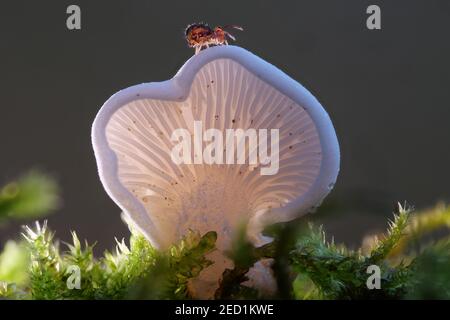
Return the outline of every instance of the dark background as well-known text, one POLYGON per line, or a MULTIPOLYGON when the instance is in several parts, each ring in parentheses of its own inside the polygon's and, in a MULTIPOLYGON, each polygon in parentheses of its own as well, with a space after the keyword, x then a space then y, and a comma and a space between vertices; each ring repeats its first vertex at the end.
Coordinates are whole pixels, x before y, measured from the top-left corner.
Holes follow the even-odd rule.
MULTIPOLYGON (((363 234, 384 228, 394 202, 405 200, 419 208, 430 206, 439 200, 449 200, 450 121, 450 0, 425 0, 365 1, 361 0, 255 1, 242 0, 204 1, 99 1, 15 1, 2 1, 0 9, 0 138, 0 183, 6 182, 31 168, 40 168, 54 175, 62 187, 64 201, 59 211, 48 218, 51 228, 57 231, 57 237, 67 239, 74 228, 82 238, 98 242, 99 249, 113 246, 113 237, 127 236, 128 231, 120 219, 119 210, 104 192, 98 178, 90 137, 91 124, 102 103, 119 89, 139 83, 169 79, 194 52, 185 46, 183 29, 190 22, 206 21, 213 25, 238 24, 245 28, 244 32, 236 31, 237 44, 274 64, 308 88, 322 103, 329 113, 337 131, 342 153, 341 172, 335 189, 327 201, 338 212, 324 219, 328 231, 335 235, 336 241, 359 242, 363 234), (66 27, 66 7, 71 4, 80 5, 82 12, 82 31, 69 31, 66 27), (366 28, 366 8, 371 4, 380 5, 382 12, 382 31, 371 31, 366 28)), ((0 227, 0 244, 20 231, 20 222, 0 227)))

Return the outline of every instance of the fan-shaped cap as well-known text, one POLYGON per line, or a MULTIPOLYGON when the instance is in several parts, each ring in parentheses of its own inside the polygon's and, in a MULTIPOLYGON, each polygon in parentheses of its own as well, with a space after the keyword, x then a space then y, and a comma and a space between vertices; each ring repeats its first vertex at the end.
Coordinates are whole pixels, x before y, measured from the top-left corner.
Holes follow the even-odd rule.
POLYGON ((314 209, 331 190, 336 180, 339 168, 339 147, 335 132, 328 115, 317 100, 302 86, 275 67, 242 48, 231 46, 218 46, 203 51, 191 58, 171 80, 158 83, 149 83, 133 86, 116 93, 102 107, 93 124, 92 139, 101 180, 107 192, 133 223, 156 247, 165 247, 175 242, 190 229, 202 232, 214 231, 218 233, 217 252, 212 254, 215 264, 203 272, 200 281, 204 281, 203 291, 212 290, 224 268, 232 266, 222 253, 229 247, 234 231, 241 222, 249 221, 248 236, 257 245, 262 244, 261 230, 266 225, 296 218, 314 209), (177 163, 173 157, 174 147, 182 141, 186 142, 182 146, 193 145, 191 162, 177 163), (229 149, 237 146, 244 140, 245 163, 236 164, 238 155, 227 165, 229 149), (266 133, 267 145, 251 145, 249 129, 256 130, 254 137, 260 144, 266 133), (236 145, 226 143, 227 129, 232 135, 242 128, 244 136, 231 136, 236 145), (267 158, 255 164, 250 161, 251 155, 257 157, 265 150, 267 158), (205 152, 218 161, 211 164, 205 157, 205 152), (210 148, 213 141, 215 148, 210 148))

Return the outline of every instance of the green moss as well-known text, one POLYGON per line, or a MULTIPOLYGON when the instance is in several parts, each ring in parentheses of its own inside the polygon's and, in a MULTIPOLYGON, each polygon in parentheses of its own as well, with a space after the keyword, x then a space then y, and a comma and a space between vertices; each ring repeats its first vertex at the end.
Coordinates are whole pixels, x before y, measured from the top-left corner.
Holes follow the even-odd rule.
MULTIPOLYGON (((353 250, 329 241, 323 229, 311 224, 298 228, 292 222, 276 226, 272 231, 273 242, 257 249, 245 238, 245 225, 238 234, 228 255, 234 262, 234 269, 226 269, 215 295, 216 299, 267 298, 308 299, 388 299, 421 298, 450 299, 450 240, 447 233, 439 232, 440 238, 430 236, 434 232, 450 228, 450 208, 441 204, 433 209, 416 213, 400 206, 386 234, 374 238, 372 247, 353 250), (247 271, 260 259, 272 259, 274 276, 278 285, 278 291, 275 296, 268 297, 245 285, 247 271), (366 283, 369 276, 367 270, 370 265, 377 265, 381 271, 381 288, 369 290, 366 283)), ((189 232, 181 241, 167 250, 156 250, 140 233, 132 232, 128 245, 124 240, 118 241, 114 250, 96 258, 93 253, 93 245, 86 243, 82 244, 74 231, 71 244, 64 244, 62 249, 45 223, 36 223, 35 228, 25 227, 22 242, 8 242, 0 255, 0 298, 11 299, 190 299, 188 283, 212 263, 206 256, 215 249, 217 234, 213 231, 201 235, 194 231, 189 232)), ((32 175, 1 189, 0 202, 0 217, 19 218, 27 215, 44 214, 54 208, 57 197, 56 187, 43 176, 32 175), (36 203, 38 210, 33 210, 31 203, 36 203)))

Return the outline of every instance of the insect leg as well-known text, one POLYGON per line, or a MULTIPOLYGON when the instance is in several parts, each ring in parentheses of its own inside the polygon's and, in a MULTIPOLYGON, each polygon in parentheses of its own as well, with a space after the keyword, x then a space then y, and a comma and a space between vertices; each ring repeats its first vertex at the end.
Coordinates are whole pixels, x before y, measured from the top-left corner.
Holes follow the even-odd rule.
POLYGON ((236 38, 232 35, 230 33, 226 32, 225 34, 234 41, 236 41, 236 38))

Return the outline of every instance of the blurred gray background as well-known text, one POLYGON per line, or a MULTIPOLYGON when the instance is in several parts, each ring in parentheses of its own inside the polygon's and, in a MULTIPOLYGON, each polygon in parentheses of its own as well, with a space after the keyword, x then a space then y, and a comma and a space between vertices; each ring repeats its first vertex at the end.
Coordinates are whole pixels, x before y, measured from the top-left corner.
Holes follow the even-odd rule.
MULTIPOLYGON (((98 242, 98 249, 113 247, 115 237, 127 237, 128 231, 120 219, 119 210, 108 197, 98 179, 90 137, 91 124, 103 101, 120 89, 135 84, 169 79, 194 52, 186 46, 183 36, 184 27, 190 22, 207 21, 212 25, 239 24, 245 28, 244 32, 235 31, 238 44, 277 66, 309 89, 327 109, 335 126, 341 146, 342 166, 338 182, 327 203, 335 214, 324 217, 326 228, 339 241, 358 244, 364 233, 383 229, 395 201, 407 201, 420 209, 450 198, 450 84, 450 0, 421 0, 371 1, 359 0, 233 1, 174 1, 126 0, 24 1, 16 0, 2 3, 0 14, 0 136, 2 141, 0 155, 0 184, 6 182, 31 168, 39 168, 54 175, 61 185, 64 200, 60 209, 48 219, 58 238, 69 239, 69 230, 76 230, 81 238, 98 242), (366 7, 375 3, 382 8, 382 31, 369 31, 366 27, 366 7), (80 5, 82 12, 82 31, 69 31, 66 27, 66 7, 71 4, 80 5)), ((20 222, 0 226, 0 243, 19 234, 20 222)))

